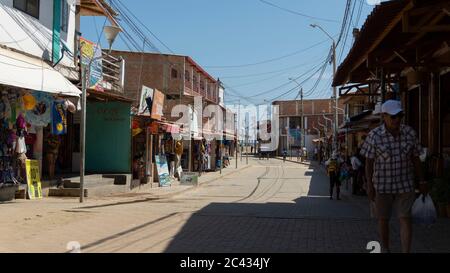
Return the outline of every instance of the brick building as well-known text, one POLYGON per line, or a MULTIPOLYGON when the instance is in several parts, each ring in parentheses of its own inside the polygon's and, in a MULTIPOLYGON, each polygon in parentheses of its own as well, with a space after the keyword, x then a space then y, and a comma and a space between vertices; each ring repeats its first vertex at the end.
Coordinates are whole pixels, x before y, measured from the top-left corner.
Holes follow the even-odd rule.
MULTIPOLYGON (((332 135, 333 129, 333 124, 330 120, 334 121, 334 100, 330 99, 316 99, 312 100, 303 100, 304 116, 304 123, 306 132, 305 137, 305 143, 310 155, 314 148, 313 140, 322 137, 326 134, 329 136, 332 135), (327 121, 324 116, 328 119, 327 121)), ((279 111, 280 121, 279 126, 280 130, 279 153, 281 153, 283 149, 294 150, 298 149, 301 145, 300 131, 301 125, 302 104, 300 100, 290 100, 288 101, 277 101, 273 102, 273 105, 279 106, 279 111), (289 128, 289 135, 287 129, 287 128, 289 128)), ((338 102, 339 125, 344 122, 344 105, 340 98, 338 102)))
POLYGON ((170 115, 173 106, 180 104, 189 104, 193 105, 194 100, 194 96, 202 96, 205 104, 219 104, 219 83, 193 60, 187 56, 162 54, 156 53, 146 53, 123 51, 112 51, 112 55, 124 58, 126 65, 126 70, 124 92, 124 96, 134 100, 135 107, 139 102, 139 95, 143 85, 157 89, 164 93, 166 97, 163 113, 166 119, 171 120, 170 115))

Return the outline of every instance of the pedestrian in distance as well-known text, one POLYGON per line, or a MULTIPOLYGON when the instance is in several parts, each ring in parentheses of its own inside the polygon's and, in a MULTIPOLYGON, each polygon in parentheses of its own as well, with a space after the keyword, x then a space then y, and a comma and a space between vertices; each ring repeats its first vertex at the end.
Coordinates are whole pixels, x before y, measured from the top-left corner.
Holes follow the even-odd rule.
POLYGON ((341 182, 339 178, 340 174, 340 163, 336 152, 334 152, 329 160, 325 162, 326 167, 328 176, 329 176, 330 182, 330 200, 333 200, 334 190, 335 186, 336 188, 336 196, 337 200, 340 200, 340 192, 341 182))
POLYGON ((286 162, 287 152, 286 148, 285 150, 284 148, 282 153, 283 155, 283 162, 286 162))
POLYGON ((360 180, 360 176, 359 174, 362 168, 362 163, 358 156, 360 154, 360 150, 358 149, 355 154, 350 158, 351 162, 352 170, 351 175, 352 173, 352 193, 353 195, 357 195, 362 189, 362 184, 360 180))
POLYGON ((411 216, 412 207, 416 199, 415 189, 417 185, 422 194, 428 195, 428 188, 423 176, 420 159, 421 148, 416 133, 411 127, 402 124, 403 110, 400 101, 388 100, 382 106, 382 113, 384 124, 376 128, 369 133, 362 146, 361 153, 366 159, 366 169, 367 191, 369 199, 373 202, 378 220, 379 231, 381 239, 382 252, 390 253, 389 224, 393 208, 396 208, 397 216, 400 221, 400 234, 403 253, 411 252, 412 232, 412 227, 411 216), (415 179, 420 182, 415 186, 415 179))

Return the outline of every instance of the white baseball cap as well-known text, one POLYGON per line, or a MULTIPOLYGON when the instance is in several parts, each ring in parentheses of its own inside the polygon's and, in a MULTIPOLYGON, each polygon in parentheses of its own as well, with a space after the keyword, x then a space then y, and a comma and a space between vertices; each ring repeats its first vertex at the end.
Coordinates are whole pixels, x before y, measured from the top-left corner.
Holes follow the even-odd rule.
POLYGON ((381 112, 389 115, 394 116, 402 112, 403 112, 402 106, 400 101, 394 100, 387 100, 382 106, 382 108, 381 112))

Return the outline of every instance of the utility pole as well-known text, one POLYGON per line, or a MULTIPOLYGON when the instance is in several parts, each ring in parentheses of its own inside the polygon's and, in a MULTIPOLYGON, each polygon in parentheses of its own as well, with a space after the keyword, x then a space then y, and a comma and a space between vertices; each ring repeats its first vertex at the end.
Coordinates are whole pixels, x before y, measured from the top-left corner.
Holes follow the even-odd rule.
POLYGON ((302 87, 300 92, 301 102, 301 128, 302 134, 301 139, 302 137, 301 144, 301 148, 303 149, 306 145, 306 137, 305 133, 306 133, 304 117, 304 100, 303 89, 302 87))
MULTIPOLYGON (((337 133, 338 133, 337 129, 338 127, 338 114, 337 110, 338 104, 337 87, 333 85, 333 98, 335 101, 335 106, 336 108, 334 114, 334 118, 335 122, 334 123, 334 127, 333 131, 334 131, 333 135, 334 135, 333 149, 337 151, 338 147, 338 141, 337 137, 338 137, 337 133)), ((333 42, 332 46, 333 56, 333 78, 335 78, 336 72, 336 43, 332 36, 327 32, 319 25, 315 24, 311 24, 310 26, 314 28, 318 28, 328 36, 333 42)))
MULTIPOLYGON (((240 98, 238 101, 239 105, 238 106, 238 112, 236 124, 236 133, 237 139, 236 144, 237 142, 236 149, 236 170, 238 167, 238 150, 240 149, 239 134, 239 130, 240 112, 240 98)), ((241 159, 242 161, 242 158, 241 159)))
MULTIPOLYGON (((334 139, 334 149, 337 153, 338 149, 338 122, 339 124, 338 117, 338 104, 337 87, 335 86, 333 86, 333 94, 335 101, 335 110, 334 114, 335 114, 334 134, 335 138, 334 139)), ((336 74, 336 44, 334 40, 333 41, 333 78, 335 78, 336 74)))
POLYGON ((81 155, 80 162, 80 203, 84 203, 84 189, 85 167, 85 150, 86 128, 86 106, 87 88, 89 71, 89 67, 82 64, 82 92, 81 105, 82 109, 81 113, 80 138, 80 151, 81 155))

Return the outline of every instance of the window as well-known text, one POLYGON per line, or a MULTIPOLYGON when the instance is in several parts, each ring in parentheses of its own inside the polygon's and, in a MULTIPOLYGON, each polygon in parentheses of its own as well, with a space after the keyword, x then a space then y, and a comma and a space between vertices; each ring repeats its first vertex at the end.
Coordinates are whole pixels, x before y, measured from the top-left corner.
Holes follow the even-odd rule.
POLYGON ((172 69, 171 72, 171 77, 174 78, 178 78, 178 71, 176 69, 172 69))
POLYGON ((24 12, 38 19, 39 19, 39 14, 40 0, 14 0, 13 4, 15 8, 24 12))
POLYGON ((68 31, 69 17, 70 7, 68 3, 67 4, 67 0, 63 0, 62 6, 61 23, 61 30, 67 33, 68 31))
POLYGON ((203 81, 201 79, 200 84, 200 86, 201 90, 205 90, 205 86, 203 81))
POLYGON ((188 71, 186 69, 185 72, 185 80, 188 82, 190 82, 190 75, 188 71))

